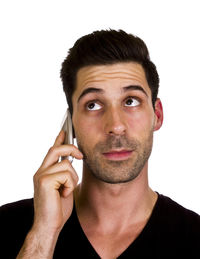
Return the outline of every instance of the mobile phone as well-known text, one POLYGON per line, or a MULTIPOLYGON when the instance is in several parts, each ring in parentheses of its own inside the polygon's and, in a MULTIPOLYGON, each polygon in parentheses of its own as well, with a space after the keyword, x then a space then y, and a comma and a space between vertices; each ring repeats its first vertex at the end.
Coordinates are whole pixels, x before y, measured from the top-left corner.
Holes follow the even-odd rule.
MULTIPOLYGON (((74 144, 73 131, 72 120, 71 115, 69 109, 70 108, 68 108, 63 119, 62 126, 61 124, 61 129, 63 129, 64 130, 66 134, 64 144, 74 144)), ((73 162, 73 158, 72 156, 69 156, 65 157, 61 157, 61 160, 68 159, 71 163, 73 162)))

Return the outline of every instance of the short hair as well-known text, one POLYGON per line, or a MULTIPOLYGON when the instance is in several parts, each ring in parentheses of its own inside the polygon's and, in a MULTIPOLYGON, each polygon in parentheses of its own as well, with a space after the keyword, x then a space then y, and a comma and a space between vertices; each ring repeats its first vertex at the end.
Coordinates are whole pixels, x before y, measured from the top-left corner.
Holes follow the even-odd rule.
POLYGON ((72 96, 75 90, 76 84, 76 78, 78 70, 84 67, 92 65, 106 65, 113 64, 121 62, 135 62, 141 64, 144 70, 147 81, 149 86, 151 90, 152 98, 152 104, 155 109, 155 102, 157 98, 159 85, 159 78, 156 67, 150 59, 149 53, 146 45, 143 40, 133 34, 129 34, 122 30, 114 30, 111 29, 107 30, 94 31, 93 33, 84 36, 77 40, 72 48, 69 48, 68 55, 62 64, 60 75, 63 85, 63 87, 71 114, 73 113, 72 96))

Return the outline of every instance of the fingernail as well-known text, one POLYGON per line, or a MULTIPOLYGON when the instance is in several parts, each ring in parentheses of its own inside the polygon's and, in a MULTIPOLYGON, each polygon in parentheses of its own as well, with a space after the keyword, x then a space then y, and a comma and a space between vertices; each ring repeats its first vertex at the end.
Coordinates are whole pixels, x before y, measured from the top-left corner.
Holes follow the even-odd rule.
POLYGON ((81 153, 79 153, 79 157, 82 158, 83 158, 83 154, 81 153))

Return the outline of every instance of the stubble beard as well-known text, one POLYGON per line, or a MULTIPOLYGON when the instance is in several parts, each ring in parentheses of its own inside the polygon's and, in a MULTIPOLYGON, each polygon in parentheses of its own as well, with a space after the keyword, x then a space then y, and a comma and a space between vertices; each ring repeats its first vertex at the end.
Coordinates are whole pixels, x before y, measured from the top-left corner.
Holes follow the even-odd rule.
POLYGON ((101 181, 108 183, 113 184, 125 183, 133 180, 139 175, 147 161, 150 155, 152 150, 153 140, 153 130, 151 130, 146 138, 142 142, 142 143, 135 139, 129 139, 125 136, 108 136, 106 140, 102 142, 97 143, 93 149, 86 149, 83 141, 77 140, 78 146, 80 150, 84 156, 83 160, 86 166, 94 177, 101 181), (131 157, 125 160, 117 161, 107 159, 101 154, 117 148, 121 148, 133 151, 131 157))

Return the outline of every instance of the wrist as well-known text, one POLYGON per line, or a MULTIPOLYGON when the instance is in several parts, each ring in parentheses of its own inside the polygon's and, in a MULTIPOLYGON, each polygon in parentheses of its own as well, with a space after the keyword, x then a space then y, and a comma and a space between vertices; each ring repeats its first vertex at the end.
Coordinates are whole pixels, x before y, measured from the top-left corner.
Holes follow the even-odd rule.
POLYGON ((55 247, 59 234, 59 232, 46 231, 44 228, 40 228, 33 226, 32 228, 27 235, 24 243, 17 258, 18 259, 36 259, 34 258, 43 259, 49 259, 53 258, 53 255, 55 247))

